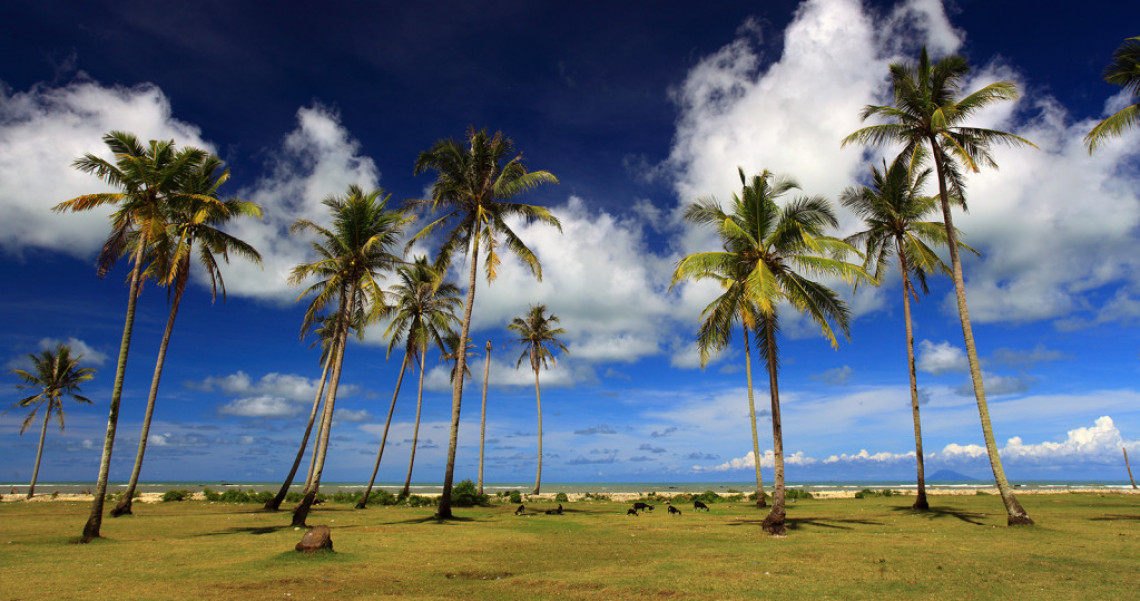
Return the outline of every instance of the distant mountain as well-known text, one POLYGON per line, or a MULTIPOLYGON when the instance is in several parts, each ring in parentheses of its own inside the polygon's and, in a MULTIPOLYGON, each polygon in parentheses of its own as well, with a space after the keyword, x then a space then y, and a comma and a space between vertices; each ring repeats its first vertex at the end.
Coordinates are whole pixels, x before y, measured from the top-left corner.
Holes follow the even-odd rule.
POLYGON ((942 469, 924 479, 928 482, 977 481, 978 479, 970 477, 954 471, 945 469, 942 469))

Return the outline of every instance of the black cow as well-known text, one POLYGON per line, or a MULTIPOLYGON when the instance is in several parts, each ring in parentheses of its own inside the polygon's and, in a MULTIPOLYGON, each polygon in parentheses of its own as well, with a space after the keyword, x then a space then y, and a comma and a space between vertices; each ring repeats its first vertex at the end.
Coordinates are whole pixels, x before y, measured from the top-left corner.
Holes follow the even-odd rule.
POLYGON ((630 515, 637 516, 639 515, 636 509, 632 508, 630 508, 629 510, 628 508, 626 515, 630 515))
POLYGON ((681 516, 682 512, 674 506, 670 505, 668 508, 668 511, 670 515, 676 515, 681 516))
POLYGON ((641 502, 636 502, 633 506, 634 510, 647 511, 654 511, 654 506, 641 502))
POLYGON ((709 507, 705 504, 699 500, 695 500, 697 501, 694 501, 694 510, 698 510, 703 509, 706 511, 709 511, 709 507))
POLYGON ((557 508, 558 509, 546 510, 544 514, 551 515, 562 515, 563 511, 563 507, 560 503, 557 508))
POLYGON ((520 505, 513 514, 517 515, 522 515, 525 511, 525 505, 520 505))

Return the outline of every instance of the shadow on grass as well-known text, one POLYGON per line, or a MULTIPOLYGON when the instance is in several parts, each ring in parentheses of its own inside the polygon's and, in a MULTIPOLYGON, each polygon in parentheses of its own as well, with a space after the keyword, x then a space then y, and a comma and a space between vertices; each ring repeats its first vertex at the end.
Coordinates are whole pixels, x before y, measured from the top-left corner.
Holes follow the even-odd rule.
POLYGON ((1114 515, 1107 515, 1090 518, 1090 521, 1140 521, 1140 515, 1124 515, 1116 514, 1114 515))
POLYGON ((283 530, 292 530, 294 526, 288 525, 281 525, 278 526, 242 527, 237 527, 213 532, 209 532, 196 535, 194 537, 201 537, 227 535, 234 534, 243 534, 260 535, 271 534, 283 530))
MULTIPOLYGON (((814 526, 822 528, 842 530, 851 530, 855 529, 851 525, 862 525, 881 526, 883 523, 870 520, 860 519, 829 519, 807 518, 785 518, 785 527, 789 530, 799 530, 806 526, 814 526)), ((755 520, 740 520, 726 523, 730 526, 742 526, 749 525, 761 527, 763 523, 764 519, 757 519, 755 520)))
POLYGON ((980 526, 986 524, 981 520, 988 514, 966 512, 947 508, 931 507, 926 511, 916 510, 909 506, 893 507, 892 511, 907 513, 920 517, 925 517, 928 519, 938 519, 946 517, 952 517, 967 523, 980 526))
POLYGON ((433 515, 420 518, 415 518, 399 521, 385 523, 388 525, 413 524, 431 523, 446 524, 481 521, 473 518, 465 517, 453 517, 445 519, 439 518, 433 515))

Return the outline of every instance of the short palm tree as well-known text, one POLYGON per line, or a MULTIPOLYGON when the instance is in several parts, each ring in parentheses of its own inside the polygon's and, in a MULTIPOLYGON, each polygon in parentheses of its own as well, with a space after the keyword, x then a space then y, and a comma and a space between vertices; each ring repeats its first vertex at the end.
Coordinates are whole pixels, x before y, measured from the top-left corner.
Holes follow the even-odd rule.
POLYGON ((868 277, 861 267, 844 261, 841 256, 856 251, 844 242, 824 234, 839 224, 828 202, 822 197, 797 197, 781 208, 775 199, 799 187, 794 181, 763 172, 745 184, 741 194, 735 194, 726 211, 714 198, 701 198, 685 210, 686 221, 715 228, 723 246, 723 251, 694 253, 685 257, 677 264, 672 281, 710 279, 721 283, 727 292, 704 309, 698 342, 703 354, 727 346, 733 322, 739 320, 757 335, 757 347, 767 363, 771 403, 775 481, 771 509, 763 524, 766 531, 779 536, 785 534, 785 487, 782 434, 778 386, 778 305, 783 302, 814 319, 834 348, 838 346, 832 323, 846 335, 849 330, 849 309, 836 292, 808 276, 836 276, 848 281, 868 277))
POLYGON ((1121 86, 1131 93, 1133 103, 1098 123, 1084 138, 1090 154, 1110 138, 1121 136, 1128 129, 1136 126, 1140 121, 1140 36, 1127 39, 1114 53, 1112 61, 1104 72, 1104 81, 1121 86))
MULTIPOLYGON (((457 371, 466 372, 466 356, 480 255, 485 255, 484 266, 488 282, 493 281, 501 261, 499 250, 503 246, 522 261, 537 278, 541 280, 541 266, 538 259, 508 225, 508 218, 521 218, 525 223, 543 222, 561 229, 559 221, 546 208, 511 202, 513 198, 544 183, 557 183, 555 176, 546 171, 527 171, 511 140, 499 132, 489 136, 485 130, 470 128, 464 144, 451 139, 441 140, 418 157, 414 171, 416 175, 430 170, 436 173, 429 200, 410 201, 411 206, 430 205, 432 212, 443 211, 444 215, 430 223, 412 239, 419 240, 457 220, 440 249, 436 263, 443 268, 449 266, 455 253, 467 253, 469 260, 468 288, 461 325, 457 371)), ((451 500, 464 378, 453 378, 452 417, 447 462, 441 499, 436 515, 442 519, 452 518, 451 500)))
POLYGON ((489 339, 485 345, 485 359, 482 395, 481 423, 480 432, 480 449, 477 490, 479 495, 484 494, 483 483, 483 474, 485 442, 486 416, 490 357, 493 346, 489 339))
POLYGON ((903 147, 902 154, 914 169, 921 155, 917 149, 925 145, 933 159, 957 302, 972 382, 987 450, 994 476, 1008 514, 1007 524, 1013 525, 1033 523, 1014 495, 1004 472, 991 425, 981 372, 967 307, 963 275, 951 210, 951 198, 964 199, 965 182, 959 164, 972 171, 978 171, 979 164, 996 167, 989 148, 996 144, 1015 146, 1033 144, 1020 136, 995 130, 964 126, 964 122, 977 111, 1000 101, 1017 99, 1018 94, 1014 83, 1006 81, 992 83, 964 97, 960 96, 962 82, 969 69, 969 63, 961 56, 948 56, 932 64, 924 46, 917 64, 899 63, 890 65, 895 106, 867 105, 861 118, 882 117, 888 122, 862 128, 845 138, 841 144, 860 143, 870 145, 899 142, 903 147))
POLYGON ((210 154, 182 186, 182 190, 167 203, 167 227, 162 236, 155 239, 152 257, 144 277, 153 277, 161 285, 173 288, 168 319, 159 349, 144 416, 136 458, 127 487, 119 502, 110 512, 112 518, 131 513, 132 501, 141 471, 165 358, 181 299, 188 281, 194 244, 198 243, 198 258, 211 281, 212 302, 216 299, 219 286, 225 299, 225 289, 217 259, 218 254, 226 263, 231 253, 260 264, 260 255, 252 246, 218 229, 233 218, 243 216, 261 218, 261 207, 256 203, 233 199, 223 201, 218 198, 218 189, 229 179, 229 171, 222 169, 222 160, 210 154))
POLYGON ((28 354, 34 366, 31 372, 21 369, 10 371, 24 381, 16 387, 25 390, 34 390, 39 392, 16 402, 13 408, 31 408, 20 429, 21 436, 33 422, 40 407, 46 407, 32 476, 26 498, 33 498, 41 461, 48 424, 53 413, 57 418, 60 429, 64 430, 63 398, 69 396, 77 402, 92 404, 89 399, 79 394, 82 383, 93 379, 96 370, 79 366, 82 355, 72 357, 70 347, 59 343, 54 350, 45 350, 38 355, 28 354))
POLYGON ((539 378, 540 368, 546 369, 548 365, 556 365, 552 349, 561 350, 563 354, 568 354, 568 350, 558 337, 566 333, 564 329, 554 327, 559 321, 558 317, 552 314, 548 315, 546 306, 542 304, 532 306, 528 312, 521 317, 515 317, 507 328, 519 336, 516 340, 524 349, 515 367, 521 366, 522 361, 527 360, 534 371, 538 422, 538 456, 536 480, 533 494, 539 494, 542 468, 542 420, 539 378))
POLYGON ((79 170, 96 176, 120 191, 87 194, 61 203, 52 208, 55 212, 84 211, 107 205, 117 207, 111 218, 112 232, 105 243, 98 259, 97 270, 99 277, 105 276, 120 256, 131 238, 136 238, 132 255, 126 315, 110 403, 108 423, 91 511, 80 540, 87 542, 99 537, 112 453, 138 294, 141 285, 144 256, 153 241, 166 233, 166 204, 170 197, 179 193, 184 183, 192 177, 206 156, 204 151, 190 146, 177 151, 173 141, 152 141, 144 147, 133 134, 113 130, 102 139, 114 155, 113 163, 90 153, 76 160, 72 165, 79 170))
POLYGON ((879 282, 892 257, 896 257, 903 286, 904 316, 909 379, 916 450, 917 478, 917 496, 912 508, 923 511, 929 510, 924 481, 924 463, 911 317, 910 299, 919 300, 913 283, 918 283, 924 294, 928 292, 926 277, 929 272, 950 273, 950 269, 934 251, 930 245, 946 245, 946 235, 942 223, 922 220, 939 209, 937 196, 924 196, 921 192, 931 174, 929 168, 913 173, 905 157, 898 157, 881 171, 873 166, 871 170, 871 185, 846 188, 840 198, 841 204, 863 219, 866 229, 847 238, 848 242, 861 249, 865 257, 864 266, 879 282))
POLYGON ((306 331, 321 311, 336 301, 339 320, 335 354, 326 394, 311 483, 293 514, 293 526, 303 526, 314 501, 325 463, 332 419, 348 334, 354 323, 360 306, 380 306, 383 293, 380 282, 386 273, 402 262, 402 258, 392 252, 399 242, 403 229, 410 220, 403 212, 386 208, 388 198, 381 189, 366 193, 359 186, 351 185, 343 196, 332 196, 322 201, 330 210, 333 222, 331 229, 303 219, 292 224, 291 232, 314 232, 319 240, 311 244, 318 257, 315 261, 296 266, 290 274, 290 283, 299 284, 314 276, 319 280, 308 286, 299 298, 313 296, 305 315, 302 331, 306 331), (373 299, 374 303, 364 303, 365 299, 373 299))

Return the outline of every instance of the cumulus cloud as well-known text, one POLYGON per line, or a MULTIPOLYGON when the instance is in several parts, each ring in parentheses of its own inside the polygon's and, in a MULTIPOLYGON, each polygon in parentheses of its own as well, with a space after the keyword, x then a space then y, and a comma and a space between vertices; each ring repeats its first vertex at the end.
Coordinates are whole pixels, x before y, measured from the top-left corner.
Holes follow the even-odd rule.
POLYGON ((851 366, 844 365, 844 366, 827 370, 820 374, 811 374, 809 377, 814 380, 821 381, 828 384, 835 385, 841 385, 847 383, 850 379, 853 372, 851 366))
MULTIPOLYGON (((205 392, 220 392, 234 396, 270 396, 296 402, 312 402, 316 396, 320 383, 318 379, 311 379, 295 374, 284 374, 272 372, 266 374, 256 381, 248 374, 241 370, 225 376, 210 376, 199 382, 186 382, 187 387, 205 392)), ((342 383, 338 388, 338 399, 359 393, 359 386, 342 383)))
MULTIPOLYGON (((52 338, 43 338, 38 342, 37 346, 40 351, 53 349, 60 343, 70 346, 72 358, 82 355, 81 366, 87 367, 104 365, 109 359, 108 355, 93 348, 84 341, 73 337, 64 340, 52 338)), ((8 369, 19 369, 30 370, 34 366, 27 354, 22 354, 8 361, 6 365, 8 369)))
POLYGON ((353 423, 369 422, 372 418, 371 414, 367 409, 355 410, 336 408, 333 415, 334 420, 353 423))
POLYGON ((199 435, 190 434, 186 435, 171 433, 149 434, 147 441, 148 446, 163 447, 204 447, 209 446, 210 441, 199 435))
POLYGON ((1140 447, 1140 441, 1125 441, 1110 415, 1097 418, 1093 427, 1081 427, 1068 431, 1066 438, 1060 442, 1045 441, 1034 444, 1026 444, 1021 437, 1010 438, 1000 452, 1003 458, 1009 460, 1047 463, 1055 460, 1079 457, 1116 460, 1121 448, 1128 446, 1135 448, 1140 447))
POLYGON ((218 410, 220 414, 241 417, 264 418, 280 418, 296 416, 300 411, 300 407, 284 398, 269 396, 257 396, 237 399, 222 406, 218 410))
POLYGON ((914 451, 900 454, 887 452, 869 453, 865 448, 855 454, 846 454, 832 455, 823 460, 823 464, 864 462, 887 463, 892 463, 902 461, 913 461, 916 455, 914 451))
MULTIPOLYGON (((693 466, 692 470, 696 472, 723 472, 728 471, 755 470, 755 454, 750 450, 744 457, 735 458, 718 465, 709 467, 703 466, 693 466)), ((806 456, 803 451, 785 455, 784 464, 791 465, 804 466, 819 463, 817 459, 806 456)), ((761 467, 775 467, 775 456, 773 450, 768 450, 761 454, 761 467)))
POLYGON ((918 355, 916 362, 916 369, 934 375, 940 375, 948 373, 966 373, 969 369, 968 360, 963 350, 947 341, 936 343, 923 339, 919 344, 918 355))

